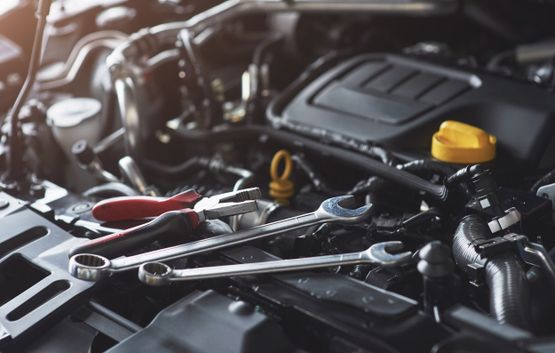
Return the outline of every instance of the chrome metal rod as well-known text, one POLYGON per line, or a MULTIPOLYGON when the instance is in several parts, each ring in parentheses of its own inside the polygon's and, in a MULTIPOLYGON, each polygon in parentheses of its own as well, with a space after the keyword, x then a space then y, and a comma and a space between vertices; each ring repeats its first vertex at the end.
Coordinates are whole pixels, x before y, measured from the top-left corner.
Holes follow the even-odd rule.
POLYGON ((402 249, 403 245, 399 240, 374 244, 365 251, 294 259, 221 266, 206 267, 178 270, 173 270, 165 264, 154 262, 141 265, 138 276, 141 281, 149 285, 160 286, 172 282, 249 275, 286 272, 337 266, 343 265, 366 264, 375 264, 390 267, 402 265, 410 261, 412 256, 411 251, 398 254, 388 252, 402 249))
POLYGON ((143 263, 150 262, 168 261, 174 259, 208 252, 242 244, 254 240, 268 237, 285 232, 329 222, 336 223, 358 223, 363 221, 371 214, 372 206, 368 205, 355 209, 343 208, 344 203, 352 202, 353 198, 349 196, 342 196, 329 199, 323 202, 317 210, 313 212, 230 234, 222 235, 136 255, 118 258, 111 260, 95 254, 77 254, 70 259, 69 272, 77 278, 93 281, 97 281, 114 273, 137 268, 143 263))

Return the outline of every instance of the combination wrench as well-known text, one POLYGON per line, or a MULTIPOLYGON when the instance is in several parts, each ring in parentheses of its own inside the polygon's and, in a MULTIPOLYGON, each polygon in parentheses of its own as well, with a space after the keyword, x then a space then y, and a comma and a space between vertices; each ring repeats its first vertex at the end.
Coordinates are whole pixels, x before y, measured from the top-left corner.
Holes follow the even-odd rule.
POLYGON ((69 272, 76 278, 89 281, 98 281, 115 273, 135 269, 144 263, 151 262, 161 262, 212 251, 245 243, 251 241, 302 228, 325 223, 339 223, 346 224, 363 222, 372 212, 372 205, 370 204, 354 209, 346 208, 354 202, 354 197, 345 195, 325 200, 316 211, 279 221, 274 222, 233 233, 178 245, 127 257, 122 257, 111 260, 103 256, 95 254, 77 254, 71 257, 69 263, 69 272))
POLYGON ((367 264, 376 264, 386 267, 398 266, 409 262, 412 257, 412 252, 406 252, 395 254, 389 252, 403 249, 403 243, 399 241, 388 241, 374 244, 364 251, 351 253, 272 261, 196 268, 176 270, 163 263, 157 262, 146 263, 140 266, 138 277, 143 283, 153 286, 162 286, 174 282, 215 278, 296 271, 344 265, 367 264))

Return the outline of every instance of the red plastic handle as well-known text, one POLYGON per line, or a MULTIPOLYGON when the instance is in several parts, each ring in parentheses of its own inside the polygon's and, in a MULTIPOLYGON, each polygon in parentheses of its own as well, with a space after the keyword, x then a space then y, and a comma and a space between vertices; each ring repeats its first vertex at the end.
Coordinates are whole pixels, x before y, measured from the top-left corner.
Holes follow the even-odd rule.
POLYGON ((200 220, 197 213, 190 209, 180 209, 182 210, 171 211, 163 214, 147 223, 116 233, 91 240, 75 247, 69 251, 69 256, 81 253, 92 253, 108 257, 119 256, 123 255, 129 251, 137 249, 156 240, 166 238, 181 239, 185 239, 200 225, 200 220))
POLYGON ((166 212, 188 208, 193 208, 196 203, 203 197, 193 190, 189 190, 169 198, 160 198, 144 196, 130 197, 120 197, 104 200, 98 203, 93 207, 92 214, 97 220, 108 222, 156 217, 166 212))

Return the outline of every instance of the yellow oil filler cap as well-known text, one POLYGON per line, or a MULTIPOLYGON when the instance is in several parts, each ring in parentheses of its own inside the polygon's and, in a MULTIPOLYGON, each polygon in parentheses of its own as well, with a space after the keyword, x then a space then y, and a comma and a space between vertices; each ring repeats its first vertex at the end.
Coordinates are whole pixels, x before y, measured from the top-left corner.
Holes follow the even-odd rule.
POLYGON ((496 151, 496 137, 477 127, 457 121, 444 121, 441 125, 438 131, 433 135, 431 151, 433 157, 441 161, 453 163, 458 163, 465 164, 486 162, 494 159, 496 151))

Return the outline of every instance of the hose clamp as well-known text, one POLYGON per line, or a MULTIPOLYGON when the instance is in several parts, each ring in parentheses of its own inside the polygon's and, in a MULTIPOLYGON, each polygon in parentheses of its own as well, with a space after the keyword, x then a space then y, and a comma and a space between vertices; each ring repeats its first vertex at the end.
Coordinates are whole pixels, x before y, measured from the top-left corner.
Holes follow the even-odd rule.
POLYGON ((505 211, 505 215, 494 219, 487 224, 492 234, 494 234, 502 230, 504 230, 521 221, 521 214, 517 209, 513 207, 505 211))
POLYGON ((555 286, 555 265, 545 248, 541 244, 530 242, 526 236, 513 233, 501 237, 497 237, 480 241, 474 244, 475 249, 480 255, 482 262, 477 263, 475 267, 479 268, 483 268, 487 259, 499 254, 512 250, 516 250, 517 255, 527 264, 541 269, 547 274, 551 283, 555 286))

